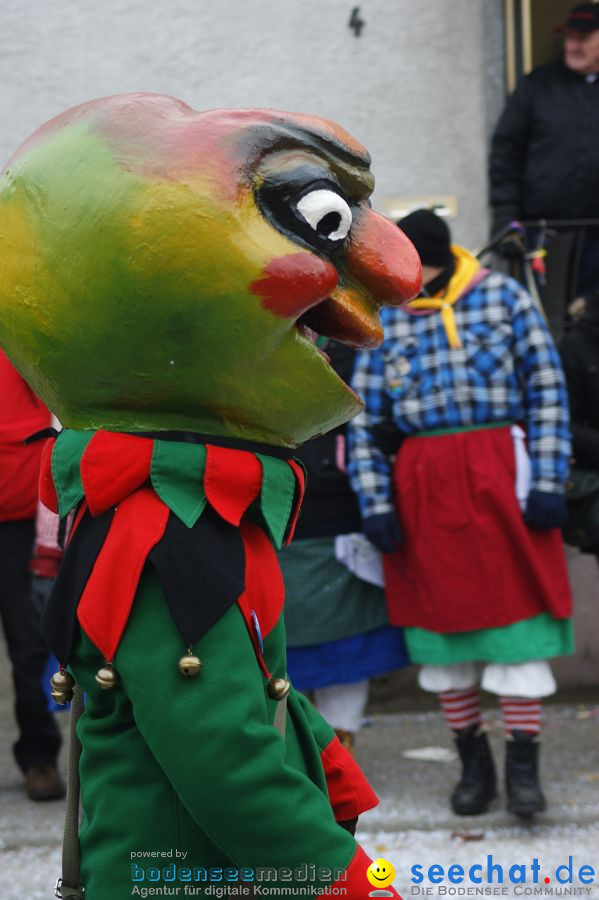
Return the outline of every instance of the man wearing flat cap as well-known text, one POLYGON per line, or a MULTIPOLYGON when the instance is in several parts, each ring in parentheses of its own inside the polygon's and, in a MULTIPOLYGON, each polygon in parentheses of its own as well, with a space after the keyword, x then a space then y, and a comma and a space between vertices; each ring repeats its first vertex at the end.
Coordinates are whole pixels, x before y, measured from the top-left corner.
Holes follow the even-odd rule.
MULTIPOLYGON (((512 221, 543 219, 563 220, 599 218, 599 55, 599 3, 584 3, 574 7, 565 22, 555 30, 563 33, 563 60, 536 68, 522 79, 508 100, 492 139, 490 162, 490 201, 493 211, 492 234, 496 234, 512 221)), ((583 236, 576 292, 584 295, 599 286, 599 228, 588 228, 583 236)))

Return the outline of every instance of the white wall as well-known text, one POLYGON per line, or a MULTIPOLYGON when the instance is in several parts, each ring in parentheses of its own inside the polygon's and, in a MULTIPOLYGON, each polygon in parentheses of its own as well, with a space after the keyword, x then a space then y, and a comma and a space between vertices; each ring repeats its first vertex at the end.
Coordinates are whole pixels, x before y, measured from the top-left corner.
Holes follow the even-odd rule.
POLYGON ((353 0, 57 0, 2 0, 0 39, 0 156, 3 164, 20 143, 39 124, 65 108, 92 97, 128 91, 156 91, 176 95, 198 109, 225 106, 267 106, 304 111, 333 118, 355 134, 371 151, 377 184, 374 203, 382 208, 386 196, 398 194, 457 194, 460 210, 454 235, 466 244, 477 245, 486 236, 485 127, 481 0, 363 0, 358 4, 366 25, 359 39, 348 26, 353 0))

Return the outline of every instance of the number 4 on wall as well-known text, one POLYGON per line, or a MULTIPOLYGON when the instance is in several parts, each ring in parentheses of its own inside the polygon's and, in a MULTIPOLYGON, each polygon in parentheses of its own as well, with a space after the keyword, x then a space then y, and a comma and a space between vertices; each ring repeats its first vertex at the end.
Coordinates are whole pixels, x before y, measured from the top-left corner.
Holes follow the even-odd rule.
POLYGON ((354 30, 356 38, 360 36, 362 30, 366 23, 360 16, 360 8, 356 6, 353 8, 349 22, 348 27, 354 30))

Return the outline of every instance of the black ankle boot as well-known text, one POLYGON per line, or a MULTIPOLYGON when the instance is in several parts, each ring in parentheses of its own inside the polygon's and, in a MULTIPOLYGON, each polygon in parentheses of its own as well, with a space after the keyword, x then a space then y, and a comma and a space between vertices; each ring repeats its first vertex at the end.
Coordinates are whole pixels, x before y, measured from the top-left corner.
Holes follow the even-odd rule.
POLYGON ((459 815, 475 815, 485 812, 496 793, 496 782, 495 769, 486 733, 482 732, 479 725, 475 724, 467 728, 455 732, 456 745, 462 764, 462 772, 461 777, 451 796, 451 805, 454 812, 459 815))
POLYGON ((539 740, 537 735, 515 730, 508 739, 506 743, 506 759, 505 776, 506 780, 507 806, 508 810, 518 816, 528 817, 545 809, 546 804, 539 782, 538 768, 539 740))

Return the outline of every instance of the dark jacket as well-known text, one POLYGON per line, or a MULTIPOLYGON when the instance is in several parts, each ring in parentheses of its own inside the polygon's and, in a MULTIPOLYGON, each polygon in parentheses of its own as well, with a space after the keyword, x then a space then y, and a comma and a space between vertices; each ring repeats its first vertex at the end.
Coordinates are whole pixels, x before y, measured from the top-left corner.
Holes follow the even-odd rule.
POLYGON ((583 467, 599 470, 599 296, 590 308, 563 338, 560 345, 560 351, 567 381, 570 403, 574 458, 583 467))
POLYGON ((591 84, 559 62, 538 68, 522 79, 508 100, 492 140, 490 160, 490 201, 495 213, 495 230, 515 218, 599 218, 599 78, 591 84))
MULTIPOLYGON (((329 537, 363 530, 356 496, 351 489, 347 475, 339 468, 338 461, 345 464, 345 425, 309 441, 293 453, 302 461, 307 470, 307 487, 294 539, 321 537, 329 537)), ((335 370, 345 382, 349 383, 352 375, 355 350, 335 341, 330 341, 325 349, 335 370)))

